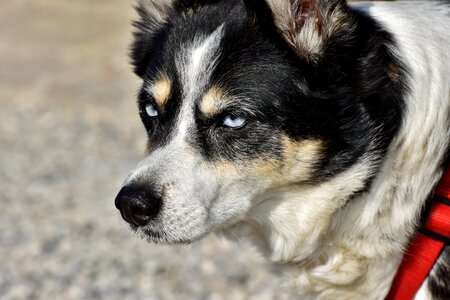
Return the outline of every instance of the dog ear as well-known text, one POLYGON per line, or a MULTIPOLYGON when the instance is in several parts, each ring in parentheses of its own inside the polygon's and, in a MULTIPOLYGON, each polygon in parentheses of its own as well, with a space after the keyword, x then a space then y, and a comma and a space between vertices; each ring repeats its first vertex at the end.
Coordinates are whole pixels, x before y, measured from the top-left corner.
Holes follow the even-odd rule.
POLYGON ((136 29, 134 33, 134 40, 132 43, 130 56, 132 65, 134 66, 134 70, 137 75, 142 78, 145 74, 146 68, 148 64, 153 45, 153 41, 161 28, 167 23, 170 15, 175 8, 175 0, 137 0, 135 7, 138 14, 138 19, 132 23, 136 29))
MULTIPOLYGON (((350 30, 352 26, 352 20, 346 0, 265 0, 272 13, 274 22, 279 32, 288 43, 300 57, 314 61, 320 59, 326 45, 330 40, 350 30)), ((249 2, 254 2, 254 0, 243 0, 249 2)))
POLYGON ((142 78, 144 76, 151 57, 154 52, 160 51, 160 44, 154 41, 165 36, 161 29, 170 24, 170 17, 177 13, 185 17, 200 7, 216 2, 221 0, 136 0, 135 8, 138 14, 138 19, 132 23, 136 29, 133 34, 134 39, 131 45, 131 50, 130 54, 131 62, 137 75, 142 78))

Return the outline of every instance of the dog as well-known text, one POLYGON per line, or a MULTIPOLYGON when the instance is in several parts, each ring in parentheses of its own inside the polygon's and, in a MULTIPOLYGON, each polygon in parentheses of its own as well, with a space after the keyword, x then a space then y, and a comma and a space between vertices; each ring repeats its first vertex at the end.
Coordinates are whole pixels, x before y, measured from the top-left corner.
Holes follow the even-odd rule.
MULTIPOLYGON (((131 51, 131 58, 135 73, 143 80, 138 96, 139 113, 148 135, 148 154, 130 174, 114 202, 122 216, 138 234, 155 243, 182 244, 194 242, 212 232, 233 237, 246 237, 261 249, 270 260, 285 267, 290 283, 303 299, 383 299, 388 292, 409 241, 419 225, 421 213, 448 163, 450 128, 450 4, 444 1, 348 3, 342 0, 138 0, 136 8, 139 15, 131 51)), ((450 299, 450 247, 446 247, 417 295, 417 299, 450 299)))

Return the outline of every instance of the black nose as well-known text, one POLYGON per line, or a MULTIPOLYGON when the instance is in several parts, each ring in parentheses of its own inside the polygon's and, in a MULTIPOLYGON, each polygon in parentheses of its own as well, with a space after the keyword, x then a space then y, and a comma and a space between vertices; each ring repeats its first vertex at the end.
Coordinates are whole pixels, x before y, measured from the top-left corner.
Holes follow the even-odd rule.
POLYGON ((138 227, 146 225, 151 219, 155 218, 161 209, 162 204, 162 200, 151 187, 143 186, 124 186, 115 199, 115 205, 120 211, 123 219, 132 225, 138 227))

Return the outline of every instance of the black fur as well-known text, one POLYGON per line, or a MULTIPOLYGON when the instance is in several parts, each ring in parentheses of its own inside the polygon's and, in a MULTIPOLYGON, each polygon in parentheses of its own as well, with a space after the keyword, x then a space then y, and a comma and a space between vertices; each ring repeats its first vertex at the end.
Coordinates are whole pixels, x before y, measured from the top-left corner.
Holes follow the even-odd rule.
POLYGON ((341 33, 327 41, 323 54, 319 60, 312 62, 298 56, 277 32, 266 5, 262 2, 257 5, 248 0, 244 6, 240 0, 222 1, 181 1, 175 7, 167 23, 158 30, 149 33, 150 21, 142 8, 138 8, 142 19, 134 24, 138 27, 132 49, 132 59, 137 73, 146 82, 155 76, 157 71, 164 70, 172 78, 174 89, 166 111, 156 123, 149 121, 144 108, 149 96, 142 92, 140 98, 142 119, 149 133, 150 142, 155 148, 170 140, 170 134, 182 100, 179 80, 174 63, 174 55, 198 33, 210 33, 221 24, 225 22, 225 33, 220 46, 221 56, 210 83, 233 91, 236 95, 247 99, 230 107, 227 111, 213 119, 206 119, 197 111, 197 128, 193 129, 191 144, 212 161, 219 158, 237 162, 244 162, 262 155, 278 157, 282 154, 281 136, 285 134, 296 140, 311 138, 319 139, 325 142, 326 148, 315 176, 316 181, 325 180, 345 170, 357 161, 364 152, 371 151, 375 159, 382 157, 401 124, 406 72, 402 64, 390 50, 396 47, 391 35, 379 27, 374 21, 358 12, 349 9, 345 12, 355 25, 354 29, 341 33), (225 113, 236 115, 246 115, 249 120, 244 128, 234 130, 220 126, 225 113), (181 17, 181 13, 188 8, 195 9, 194 15, 186 19, 181 17))
POLYGON ((428 283, 429 289, 434 299, 445 300, 450 299, 450 246, 445 247, 440 256, 428 278, 428 283))

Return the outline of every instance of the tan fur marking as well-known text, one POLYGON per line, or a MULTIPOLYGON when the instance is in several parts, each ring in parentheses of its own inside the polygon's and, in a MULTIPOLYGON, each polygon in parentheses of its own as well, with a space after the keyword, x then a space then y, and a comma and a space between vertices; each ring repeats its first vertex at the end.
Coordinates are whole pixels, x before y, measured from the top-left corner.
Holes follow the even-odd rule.
POLYGON ((293 140, 286 136, 283 136, 282 143, 284 151, 282 157, 274 157, 266 156, 255 159, 243 164, 237 164, 232 162, 222 161, 214 163, 214 168, 218 173, 229 172, 235 172, 251 174, 251 176, 257 176, 263 178, 271 178, 274 185, 284 185, 294 183, 298 183, 306 181, 310 179, 316 167, 316 164, 320 158, 323 148, 323 141, 311 139, 298 141, 293 140))
POLYGON ((254 172, 256 176, 260 176, 264 178, 272 178, 274 184, 279 185, 284 185, 294 183, 299 183, 310 179, 315 169, 315 165, 320 157, 323 146, 322 140, 309 140, 295 141, 286 136, 282 137, 283 152, 283 156, 278 158, 272 157, 266 157, 253 160, 250 164, 252 172, 254 172))
POLYGON ((284 180, 297 182, 310 179, 323 150, 323 141, 311 139, 298 141, 293 140, 284 135, 283 139, 284 155, 285 155, 284 159, 282 172, 284 180))
POLYGON ((171 91, 171 84, 170 80, 165 77, 163 77, 155 81, 155 82, 151 87, 151 92, 158 106, 162 109, 166 104, 169 98, 171 91))
POLYGON ((262 157, 257 159, 252 160, 245 163, 238 163, 226 161, 220 161, 214 163, 214 168, 218 173, 222 174, 229 174, 233 173, 246 174, 250 176, 258 176, 266 178, 272 178, 275 183, 281 180, 281 176, 280 171, 281 166, 280 162, 273 158, 262 157))
POLYGON ((216 171, 220 173, 223 172, 230 171, 234 170, 234 172, 237 168, 237 165, 234 164, 230 162, 224 161, 218 161, 213 164, 216 171))
POLYGON ((260 175, 267 177, 275 176, 279 179, 280 173, 279 175, 281 165, 280 162, 274 159, 261 159, 254 163, 256 163, 258 167, 258 171, 260 175))
POLYGON ((200 111, 207 117, 211 117, 218 113, 223 108, 227 101, 227 97, 225 92, 217 86, 213 86, 215 87, 210 88, 204 95, 200 104, 200 111))

